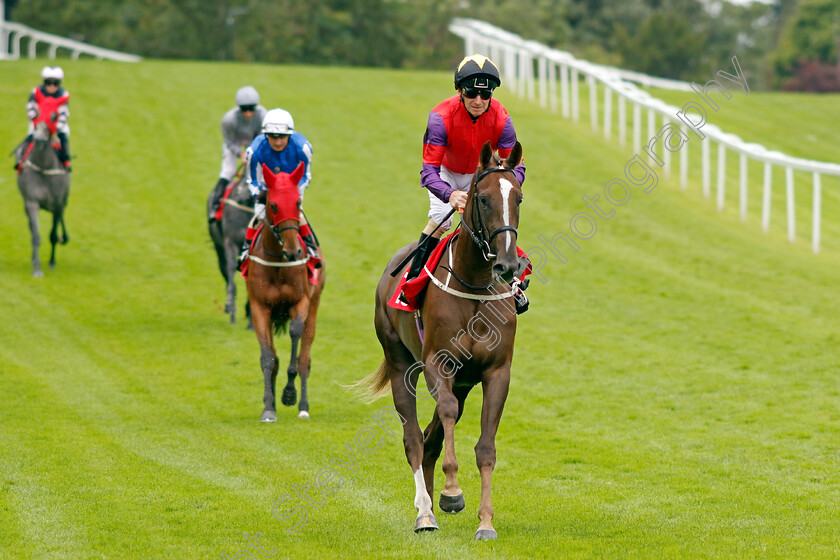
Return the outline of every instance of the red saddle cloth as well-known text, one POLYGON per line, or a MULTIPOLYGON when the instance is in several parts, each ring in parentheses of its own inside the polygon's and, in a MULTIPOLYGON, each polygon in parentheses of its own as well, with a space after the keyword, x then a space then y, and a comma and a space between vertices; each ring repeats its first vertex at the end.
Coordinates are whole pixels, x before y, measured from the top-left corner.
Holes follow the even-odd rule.
MULTIPOLYGON (((311 259, 306 264, 308 281, 312 286, 317 286, 320 276, 322 268, 316 269, 315 264, 311 259)), ((259 238, 265 224, 260 224, 252 241, 251 240, 250 253, 254 252, 256 242, 259 238)), ((248 270, 250 262, 250 257, 242 263, 241 270, 241 275, 247 282, 248 274, 248 270)), ((299 241, 302 247, 305 247, 302 237, 298 234, 299 241)))
POLYGON ((230 194, 235 186, 235 184, 231 183, 226 187, 222 197, 220 201, 219 207, 214 215, 214 220, 221 222, 225 201, 229 198, 230 194))
MULTIPOLYGON (((406 280, 408 270, 403 274, 397 287, 388 302, 388 306, 402 311, 413 312, 418 309, 418 300, 429 284, 429 275, 426 269, 434 271, 448 245, 455 240, 461 229, 457 229, 442 240, 431 254, 426 264, 417 277, 411 280, 406 280), (403 302, 398 296, 403 293, 408 303, 403 302)), ((521 280, 531 273, 532 269, 530 263, 519 279, 521 280)), ((517 246, 517 254, 521 257, 528 258, 526 253, 517 246)))

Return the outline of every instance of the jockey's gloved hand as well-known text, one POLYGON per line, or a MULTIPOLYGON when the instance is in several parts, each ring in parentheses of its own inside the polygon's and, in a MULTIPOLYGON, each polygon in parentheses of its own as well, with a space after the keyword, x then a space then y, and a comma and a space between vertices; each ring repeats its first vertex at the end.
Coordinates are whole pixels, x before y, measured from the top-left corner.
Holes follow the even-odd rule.
POLYGON ((257 194, 256 198, 256 202, 260 204, 265 205, 266 201, 266 195, 267 191, 266 190, 262 190, 257 194))

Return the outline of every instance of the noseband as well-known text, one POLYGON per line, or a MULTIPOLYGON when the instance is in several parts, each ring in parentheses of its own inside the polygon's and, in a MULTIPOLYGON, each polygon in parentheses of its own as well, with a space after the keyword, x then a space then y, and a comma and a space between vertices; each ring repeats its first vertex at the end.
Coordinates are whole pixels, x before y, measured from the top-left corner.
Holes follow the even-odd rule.
POLYGON ((475 192, 472 207, 471 217, 474 229, 471 229, 462 219, 461 226, 467 230, 475 244, 478 246, 485 260, 488 262, 497 255, 491 252, 490 244, 496 236, 506 231, 513 232, 514 236, 519 236, 516 228, 512 226, 503 226, 495 230, 488 235, 477 201, 475 200, 477 193, 477 185, 491 173, 502 172, 509 172, 513 173, 513 169, 508 167, 494 167, 483 171, 478 175, 473 184, 475 192))

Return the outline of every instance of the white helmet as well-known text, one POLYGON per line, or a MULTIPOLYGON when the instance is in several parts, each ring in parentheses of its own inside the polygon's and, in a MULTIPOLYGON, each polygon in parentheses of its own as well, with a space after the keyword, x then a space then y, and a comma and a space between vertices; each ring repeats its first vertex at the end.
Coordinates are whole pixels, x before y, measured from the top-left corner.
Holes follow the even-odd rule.
POLYGON ((42 79, 55 79, 60 81, 63 80, 64 76, 62 68, 57 66, 47 66, 42 69, 41 75, 42 79))
POLYGON ((251 86, 244 86, 238 90, 235 97, 235 101, 238 106, 257 105, 260 103, 260 98, 256 89, 251 86))
POLYGON ((290 134, 294 132, 294 122, 291 114, 287 111, 282 109, 276 108, 267 112, 263 120, 262 129, 262 133, 290 134))

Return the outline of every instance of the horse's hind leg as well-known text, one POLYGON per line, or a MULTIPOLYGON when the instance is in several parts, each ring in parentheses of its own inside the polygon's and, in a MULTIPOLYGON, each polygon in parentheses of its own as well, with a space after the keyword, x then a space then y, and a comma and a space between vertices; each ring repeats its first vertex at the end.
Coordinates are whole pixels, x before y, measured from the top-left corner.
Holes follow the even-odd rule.
POLYGON ((491 501, 491 476, 495 466, 496 458, 495 438, 509 388, 510 370, 505 371, 497 370, 495 375, 485 375, 483 385, 483 398, 481 418, 481 435, 475 447, 476 461, 481 477, 481 499, 478 512, 480 522, 479 527, 475 535, 475 540, 488 540, 495 539, 497 534, 492 524, 494 513, 491 501))
POLYGON ((282 394, 281 401, 285 406, 293 406, 297 400, 297 392, 295 386, 295 381, 298 371, 298 348, 299 342, 304 330, 304 321, 302 317, 297 316, 291 320, 289 327, 289 332, 291 340, 291 353, 290 362, 287 371, 288 380, 282 394))
MULTIPOLYGON (((430 496, 434 496, 434 474, 436 463, 440 455, 444 442, 444 431, 437 406, 432 420, 424 432, 424 455, 423 466, 427 491, 430 496)), ((463 492, 455 479, 453 484, 448 481, 440 495, 439 506, 442 511, 449 513, 457 513, 465 509, 465 503, 463 492)), ((458 401, 458 411, 456 422, 460 419, 464 409, 464 402, 473 386, 458 386, 452 390, 458 401)), ((454 469, 457 473, 457 463, 454 469)))
POLYGON ((38 203, 34 201, 25 201, 25 209, 28 219, 30 228, 32 249, 32 262, 33 270, 32 275, 35 277, 42 277, 43 273, 41 269, 41 264, 39 256, 39 251, 41 243, 41 238, 39 230, 38 215, 40 207, 38 203))

